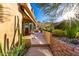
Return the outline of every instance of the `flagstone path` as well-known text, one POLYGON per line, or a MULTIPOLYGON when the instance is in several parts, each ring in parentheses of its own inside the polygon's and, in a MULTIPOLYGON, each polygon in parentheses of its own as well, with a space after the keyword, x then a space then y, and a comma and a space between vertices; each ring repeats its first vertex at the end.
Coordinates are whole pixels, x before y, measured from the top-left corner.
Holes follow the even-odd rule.
POLYGON ((25 55, 26 56, 52 56, 53 55, 46 40, 44 38, 42 33, 38 32, 38 33, 31 34, 32 39, 31 40, 31 46, 28 51, 25 55))

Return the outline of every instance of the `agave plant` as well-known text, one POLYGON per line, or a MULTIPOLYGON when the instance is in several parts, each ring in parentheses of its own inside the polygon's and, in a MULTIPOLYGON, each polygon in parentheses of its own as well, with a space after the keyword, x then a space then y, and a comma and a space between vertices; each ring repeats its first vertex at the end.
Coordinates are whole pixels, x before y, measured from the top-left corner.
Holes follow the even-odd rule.
POLYGON ((24 53, 25 48, 26 50, 30 47, 28 47, 24 44, 20 44, 22 45, 19 45, 14 48, 8 52, 8 55, 11 56, 17 56, 25 54, 24 53))

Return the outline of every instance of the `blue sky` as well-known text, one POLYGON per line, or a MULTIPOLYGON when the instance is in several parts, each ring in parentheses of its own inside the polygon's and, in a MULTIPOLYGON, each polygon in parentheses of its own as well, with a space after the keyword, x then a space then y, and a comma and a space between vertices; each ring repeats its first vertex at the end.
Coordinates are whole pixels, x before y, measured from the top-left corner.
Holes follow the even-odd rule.
MULTIPOLYGON (((31 2, 31 6, 34 11, 34 15, 37 21, 44 22, 42 21, 47 22, 48 22, 50 18, 48 17, 50 16, 45 16, 44 13, 44 11, 40 8, 36 5, 38 4, 32 3, 31 2)), ((62 17, 63 16, 60 16, 56 18, 55 17, 55 21, 54 18, 51 18, 51 22, 53 19, 53 22, 59 22, 63 20, 62 17)), ((64 4, 62 4, 58 10, 59 11, 60 11, 64 8, 64 4)))
POLYGON ((35 3, 31 3, 31 6, 34 11, 34 15, 37 21, 44 22, 42 21, 47 21, 48 17, 44 15, 44 13, 42 9, 38 8, 38 7, 35 3))
MULTIPOLYGON (((31 3, 31 6, 34 11, 34 15, 37 21, 44 22, 42 21, 47 22, 49 21, 49 17, 44 15, 44 11, 38 7, 35 3, 31 3)), ((62 21, 61 17, 59 17, 54 21, 57 22, 62 21)), ((61 7, 60 9, 64 8, 63 7, 63 3, 61 7)), ((53 18, 52 19, 53 21, 53 18)))

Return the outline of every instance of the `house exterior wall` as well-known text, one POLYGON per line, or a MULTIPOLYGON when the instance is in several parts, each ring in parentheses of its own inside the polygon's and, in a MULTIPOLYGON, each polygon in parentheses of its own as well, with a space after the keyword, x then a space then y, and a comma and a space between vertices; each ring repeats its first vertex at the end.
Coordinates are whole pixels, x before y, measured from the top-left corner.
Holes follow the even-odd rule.
MULTIPOLYGON (((15 17, 16 15, 19 16, 20 30, 21 33, 22 29, 21 31, 22 27, 22 17, 19 11, 18 10, 18 5, 14 3, 13 4, 11 3, 12 4, 6 3, 7 4, 2 3, 1 5, 0 3, 0 44, 1 42, 3 48, 4 44, 4 37, 6 33, 8 40, 9 38, 9 47, 11 44, 13 39, 14 33, 14 27, 15 17)), ((17 42, 18 38, 18 31, 15 38, 15 44, 17 42)))

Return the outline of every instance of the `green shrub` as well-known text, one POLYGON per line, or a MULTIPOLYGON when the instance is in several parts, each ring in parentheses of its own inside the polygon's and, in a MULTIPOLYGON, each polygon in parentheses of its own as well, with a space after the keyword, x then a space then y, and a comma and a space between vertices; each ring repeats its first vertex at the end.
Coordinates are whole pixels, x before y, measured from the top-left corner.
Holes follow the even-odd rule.
POLYGON ((8 54, 10 56, 17 56, 22 55, 22 51, 23 53, 24 49, 26 49, 26 48, 25 44, 21 44, 23 45, 19 45, 12 49, 8 54))
POLYGON ((60 36, 65 36, 66 35, 65 31, 64 31, 60 29, 55 29, 53 33, 55 34, 53 35, 60 36))
POLYGON ((73 24, 73 22, 71 26, 67 25, 69 26, 65 27, 65 30, 67 35, 65 35, 69 38, 75 38, 77 31, 78 33, 78 28, 77 24, 73 24))
POLYGON ((0 42, 0 56, 3 56, 4 54, 2 50, 2 47, 0 42))
POLYGON ((46 29, 46 31, 51 32, 52 32, 52 29, 46 29))
POLYGON ((75 20, 74 21, 72 20, 64 20, 66 21, 62 21, 58 26, 57 24, 56 29, 61 29, 65 31, 66 32, 66 36, 69 38, 75 38, 76 34, 79 30, 79 21, 75 20))
POLYGON ((52 29, 50 28, 44 28, 43 30, 48 32, 52 32, 52 29))
POLYGON ((68 29, 64 30, 66 31, 66 36, 69 38, 74 38, 76 34, 76 33, 75 29, 68 29))
POLYGON ((79 38, 79 32, 77 32, 75 37, 78 38, 79 38))

